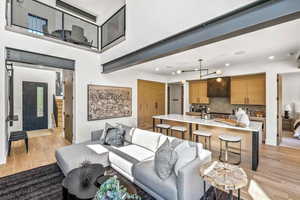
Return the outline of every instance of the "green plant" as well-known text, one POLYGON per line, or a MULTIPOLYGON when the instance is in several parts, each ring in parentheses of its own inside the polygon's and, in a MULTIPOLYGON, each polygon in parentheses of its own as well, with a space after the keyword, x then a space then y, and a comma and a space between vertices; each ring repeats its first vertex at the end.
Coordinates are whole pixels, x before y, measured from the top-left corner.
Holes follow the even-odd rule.
POLYGON ((124 186, 120 185, 120 183, 116 176, 113 176, 104 182, 100 187, 96 195, 96 200, 142 200, 140 199, 142 198, 135 194, 129 194, 124 186))

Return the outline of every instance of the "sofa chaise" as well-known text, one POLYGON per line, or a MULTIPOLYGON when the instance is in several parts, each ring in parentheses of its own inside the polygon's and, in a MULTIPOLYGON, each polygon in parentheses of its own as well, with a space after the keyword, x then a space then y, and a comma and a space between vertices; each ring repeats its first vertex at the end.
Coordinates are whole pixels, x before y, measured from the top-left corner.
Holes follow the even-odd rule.
POLYGON ((198 200, 204 195, 203 186, 203 181, 199 175, 199 168, 201 165, 211 161, 211 152, 204 149, 201 143, 196 143, 198 153, 198 157, 179 169, 177 175, 174 172, 167 180, 161 180, 154 169, 154 156, 157 149, 165 142, 168 137, 170 141, 175 138, 167 136, 161 134, 136 128, 130 131, 131 140, 127 145, 120 147, 115 147, 103 145, 105 149, 97 153, 88 146, 99 145, 100 143, 100 138, 103 131, 92 132, 91 141, 64 147, 57 150, 55 154, 57 161, 57 163, 65 175, 73 169, 79 167, 83 161, 88 161, 95 163, 100 163, 105 167, 110 166, 128 179, 133 182, 156 199, 161 200, 198 200))

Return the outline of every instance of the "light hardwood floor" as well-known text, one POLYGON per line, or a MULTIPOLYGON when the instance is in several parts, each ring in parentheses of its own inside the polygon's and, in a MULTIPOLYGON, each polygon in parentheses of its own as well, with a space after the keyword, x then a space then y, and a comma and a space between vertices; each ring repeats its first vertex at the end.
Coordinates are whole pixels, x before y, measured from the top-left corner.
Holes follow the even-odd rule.
MULTIPOLYGON (((267 145, 262 145, 260 153, 260 162, 258 170, 255 172, 250 170, 249 166, 243 163, 241 165, 247 173, 250 181, 252 179, 256 181, 265 192, 274 200, 300 200, 300 150, 283 147, 275 147, 267 145)), ((49 136, 35 137, 30 139, 30 152, 26 155, 24 144, 22 141, 15 143, 11 154, 6 165, 0 165, 0 177, 5 176, 55 162, 54 151, 58 148, 70 144, 58 133, 49 136)), ((218 146, 213 146, 213 158, 218 159, 218 146)), ((247 192, 248 188, 245 188, 242 192, 242 197, 246 200, 250 198, 247 192)))
MULTIPOLYGON (((7 163, 4 165, 0 165, 0 177, 8 176, 9 175, 24 171, 38 167, 50 164, 56 162, 54 154, 56 149, 63 146, 69 145, 69 142, 64 139, 61 135, 61 130, 57 129, 58 130, 54 130, 52 134, 43 136, 29 138, 29 153, 26 153, 24 142, 23 140, 12 143, 11 155, 7 159, 7 163)), ((41 135, 43 135, 41 130, 41 135)))
MULTIPOLYGON (((259 167, 257 171, 253 171, 250 169, 249 162, 242 153, 243 161, 240 166, 245 170, 248 176, 249 180, 255 180, 259 185, 264 192, 273 200, 300 200, 300 149, 296 149, 284 147, 279 146, 261 145, 260 152, 260 160, 259 167)), ((219 143, 212 143, 213 160, 218 160, 219 152, 219 143)), ((248 187, 241 190, 241 195, 244 200, 252 200, 248 193, 248 187)), ((182 136, 176 134, 174 136, 179 138, 182 136)), ((184 134, 186 139, 188 138, 188 134, 184 134)), ((254 200, 260 200, 259 198, 254 200)))

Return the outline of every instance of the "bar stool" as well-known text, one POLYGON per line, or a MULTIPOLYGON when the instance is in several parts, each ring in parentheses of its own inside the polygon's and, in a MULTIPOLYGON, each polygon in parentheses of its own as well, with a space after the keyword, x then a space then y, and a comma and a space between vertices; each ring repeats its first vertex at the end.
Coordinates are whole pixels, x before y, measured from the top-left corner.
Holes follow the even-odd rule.
POLYGON ((160 129, 160 133, 164 133, 161 131, 166 130, 166 135, 170 134, 169 133, 169 129, 172 127, 170 125, 166 124, 157 124, 156 126, 156 130, 157 128, 160 129))
POLYGON ((196 130, 192 132, 194 133, 193 134, 196 138, 196 142, 200 143, 199 142, 199 137, 204 137, 205 139, 205 149, 210 149, 209 150, 211 149, 211 139, 212 133, 208 132, 209 131, 200 130, 196 130), (209 147, 208 145, 209 148, 207 148, 207 146, 209 143, 209 147), (208 140, 208 144, 207 144, 207 140, 208 140))
POLYGON ((177 131, 177 132, 181 133, 182 137, 183 140, 184 138, 184 134, 187 130, 188 129, 184 126, 173 126, 169 129, 171 129, 171 136, 173 136, 173 131, 177 131))
POLYGON ((219 136, 220 144, 220 151, 219 160, 223 162, 229 163, 228 160, 228 154, 229 152, 232 153, 239 155, 239 161, 237 162, 233 162, 229 164, 239 165, 241 162, 241 136, 236 136, 225 134, 223 134, 219 136), (232 151, 232 147, 229 147, 229 143, 238 143, 240 144, 239 153, 237 152, 232 151), (222 145, 223 141, 225 144, 225 159, 222 158, 223 153, 223 149, 222 145))

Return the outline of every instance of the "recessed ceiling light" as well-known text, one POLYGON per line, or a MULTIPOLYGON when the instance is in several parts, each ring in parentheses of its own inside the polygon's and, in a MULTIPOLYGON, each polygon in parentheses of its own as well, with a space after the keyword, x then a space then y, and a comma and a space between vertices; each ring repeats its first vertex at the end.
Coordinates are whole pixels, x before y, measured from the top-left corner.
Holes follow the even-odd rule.
POLYGON ((271 60, 275 59, 275 56, 270 56, 267 58, 271 60))
POLYGON ((177 74, 181 74, 183 72, 181 70, 177 70, 176 72, 177 74))
POLYGON ((159 71, 159 68, 157 67, 156 66, 155 71, 159 71))
POLYGON ((195 68, 194 71, 199 71, 199 69, 197 68, 195 68))
POLYGON ((230 63, 226 63, 225 66, 228 67, 230 66, 230 63))
POLYGON ((242 55, 246 53, 246 52, 242 50, 243 51, 239 51, 233 53, 236 55, 242 55))
POLYGON ((223 74, 222 70, 216 70, 216 74, 219 75, 223 74))

